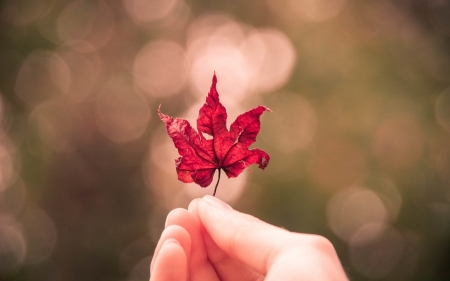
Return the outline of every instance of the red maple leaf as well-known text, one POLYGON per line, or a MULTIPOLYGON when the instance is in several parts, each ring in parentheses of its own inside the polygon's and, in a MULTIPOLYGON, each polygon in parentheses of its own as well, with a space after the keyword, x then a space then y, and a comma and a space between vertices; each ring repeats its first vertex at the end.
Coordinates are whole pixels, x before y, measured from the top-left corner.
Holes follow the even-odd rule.
POLYGON ((259 149, 248 149, 255 140, 260 130, 260 117, 263 112, 271 110, 263 106, 259 106, 238 116, 231 125, 229 132, 226 126, 227 116, 226 109, 220 102, 216 87, 217 79, 214 73, 211 87, 205 103, 199 111, 197 122, 197 132, 188 121, 180 118, 173 118, 164 114, 158 109, 159 118, 166 124, 167 133, 172 139, 181 157, 175 160, 177 174, 180 181, 187 183, 195 182, 202 187, 208 187, 212 181, 215 170, 219 169, 218 180, 213 195, 215 195, 220 176, 220 171, 223 170, 229 178, 237 177, 246 167, 252 164, 259 164, 259 168, 263 169, 268 165, 270 158, 267 153, 259 149), (206 139, 203 134, 208 134, 214 139, 206 139))

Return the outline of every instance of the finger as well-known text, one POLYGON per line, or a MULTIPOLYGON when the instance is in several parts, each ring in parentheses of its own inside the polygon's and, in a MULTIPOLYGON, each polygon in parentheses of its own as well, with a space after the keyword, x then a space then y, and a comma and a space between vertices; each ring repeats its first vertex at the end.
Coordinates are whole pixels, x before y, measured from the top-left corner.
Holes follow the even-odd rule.
POLYGON ((218 247, 222 249, 227 255, 238 260, 260 273, 265 275, 279 253, 297 243, 295 235, 287 231, 261 221, 252 216, 241 213, 231 209, 227 204, 212 196, 204 196, 198 203, 197 209, 198 215, 204 227, 218 247))
POLYGON ((166 227, 177 226, 181 227, 186 230, 189 234, 191 242, 191 249, 192 249, 190 257, 188 261, 189 275, 191 280, 196 281, 210 280, 213 281, 219 279, 208 258, 203 241, 198 221, 191 213, 184 209, 175 209, 168 214, 166 221, 166 227))
MULTIPOLYGON (((208 233, 204 228, 202 224, 201 226, 203 239, 208 257, 209 261, 210 261, 221 280, 262 280, 263 276, 256 272, 246 265, 236 259, 232 258, 228 255, 221 249, 217 245, 212 239, 208 233)), ((197 199, 192 201, 188 208, 191 213, 195 214, 197 213, 198 203, 201 199, 197 199)))
POLYGON ((176 239, 169 238, 162 244, 158 255, 155 260, 155 265, 150 277, 150 281, 187 281, 187 258, 184 249, 176 239))
POLYGON ((162 233, 155 250, 152 260, 150 268, 150 272, 152 272, 155 265, 155 262, 160 254, 161 248, 165 241, 169 239, 173 239, 177 241, 185 251, 188 260, 191 252, 191 239, 188 232, 182 227, 175 225, 171 226, 166 228, 162 233))
POLYGON ((277 256, 264 281, 276 281, 280 280, 287 281, 316 280, 339 281, 349 281, 340 263, 335 254, 326 254, 327 251, 332 250, 333 253, 335 248, 330 248, 323 241, 328 241, 320 238, 315 243, 320 240, 325 244, 318 247, 323 249, 318 251, 316 247, 303 247, 301 249, 295 249, 290 251, 286 251, 277 256))

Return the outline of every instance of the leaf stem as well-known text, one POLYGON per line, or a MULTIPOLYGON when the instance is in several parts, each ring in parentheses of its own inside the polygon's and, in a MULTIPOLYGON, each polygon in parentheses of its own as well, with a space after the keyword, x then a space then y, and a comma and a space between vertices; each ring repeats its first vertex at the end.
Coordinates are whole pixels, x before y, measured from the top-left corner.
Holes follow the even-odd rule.
POLYGON ((213 196, 215 196, 220 179, 221 171, 221 170, 219 167, 218 174, 218 178, 214 191, 213 196))

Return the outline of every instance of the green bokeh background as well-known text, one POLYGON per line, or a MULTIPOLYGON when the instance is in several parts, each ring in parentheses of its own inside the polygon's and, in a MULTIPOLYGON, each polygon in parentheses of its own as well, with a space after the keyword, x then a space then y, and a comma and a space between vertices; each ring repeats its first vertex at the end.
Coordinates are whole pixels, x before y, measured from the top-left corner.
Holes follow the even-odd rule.
MULTIPOLYGON (((253 166, 240 193, 227 201, 235 208, 292 231, 319 234, 331 240, 351 280, 450 280, 450 2, 443 0, 347 0, 216 1, 178 0, 167 13, 146 22, 137 22, 126 8, 127 1, 0 0, 0 280, 148 280, 148 265, 167 213, 174 207, 185 207, 192 198, 184 189, 201 188, 179 184, 166 194, 156 182, 175 183, 176 172, 165 173, 150 159, 157 151, 156 141, 170 142, 155 112, 161 103, 168 114, 181 117, 197 102, 202 102, 192 85, 196 72, 187 66, 182 77, 171 76, 172 81, 187 80, 170 95, 144 93, 136 86, 133 68, 137 54, 147 44, 166 39, 187 50, 193 23, 209 16, 225 18, 245 29, 272 30, 285 35, 294 50, 295 59, 282 84, 267 91, 257 91, 241 101, 246 111, 260 103, 274 110, 262 117, 262 127, 256 145, 271 154, 271 161, 264 173, 253 166), (137 113, 130 122, 122 111, 112 122, 125 124, 119 132, 103 127, 99 107, 111 77, 120 77, 120 88, 113 83, 108 89, 121 93, 122 102, 127 103, 128 97, 138 94, 137 113), (69 69, 73 97, 56 89, 67 71, 64 67, 48 72, 37 70, 34 83, 23 86, 20 74, 31 60, 44 52, 44 58, 64 58, 69 69), (100 66, 94 76, 77 78, 70 68, 78 62, 77 57, 100 66), (355 238, 356 229, 351 222, 361 227, 378 222, 382 230, 355 238), (142 123, 141 131, 134 137, 126 135, 127 126, 135 126, 135 119, 142 123), (70 36, 92 44, 87 47, 69 42, 70 36), (72 24, 61 30, 61 21, 72 24), (70 7, 76 7, 74 16, 70 18, 70 7)), ((148 1, 146 8, 151 13, 164 8, 164 1, 148 1)), ((218 71, 220 96, 225 97, 230 89, 221 89, 221 75, 218 71)), ((218 197, 226 200, 227 188, 220 187, 218 197)), ((156 66, 163 71, 168 66, 164 57, 156 66)), ((210 85, 209 79, 200 95, 206 95, 210 85)))

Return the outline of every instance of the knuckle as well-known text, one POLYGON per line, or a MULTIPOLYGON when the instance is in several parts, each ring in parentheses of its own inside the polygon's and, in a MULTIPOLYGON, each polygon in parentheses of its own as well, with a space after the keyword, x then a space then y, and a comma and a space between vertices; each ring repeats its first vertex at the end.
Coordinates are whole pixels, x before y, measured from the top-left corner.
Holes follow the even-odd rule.
POLYGON ((326 238, 322 236, 318 235, 313 235, 310 237, 311 241, 311 245, 315 250, 328 255, 331 254, 335 253, 335 250, 333 244, 326 238))
POLYGON ((333 256, 336 252, 332 243, 326 238, 324 236, 311 234, 301 234, 300 237, 297 233, 293 239, 296 240, 292 244, 297 246, 295 247, 298 251, 302 252, 306 251, 318 254, 328 256, 333 256))

